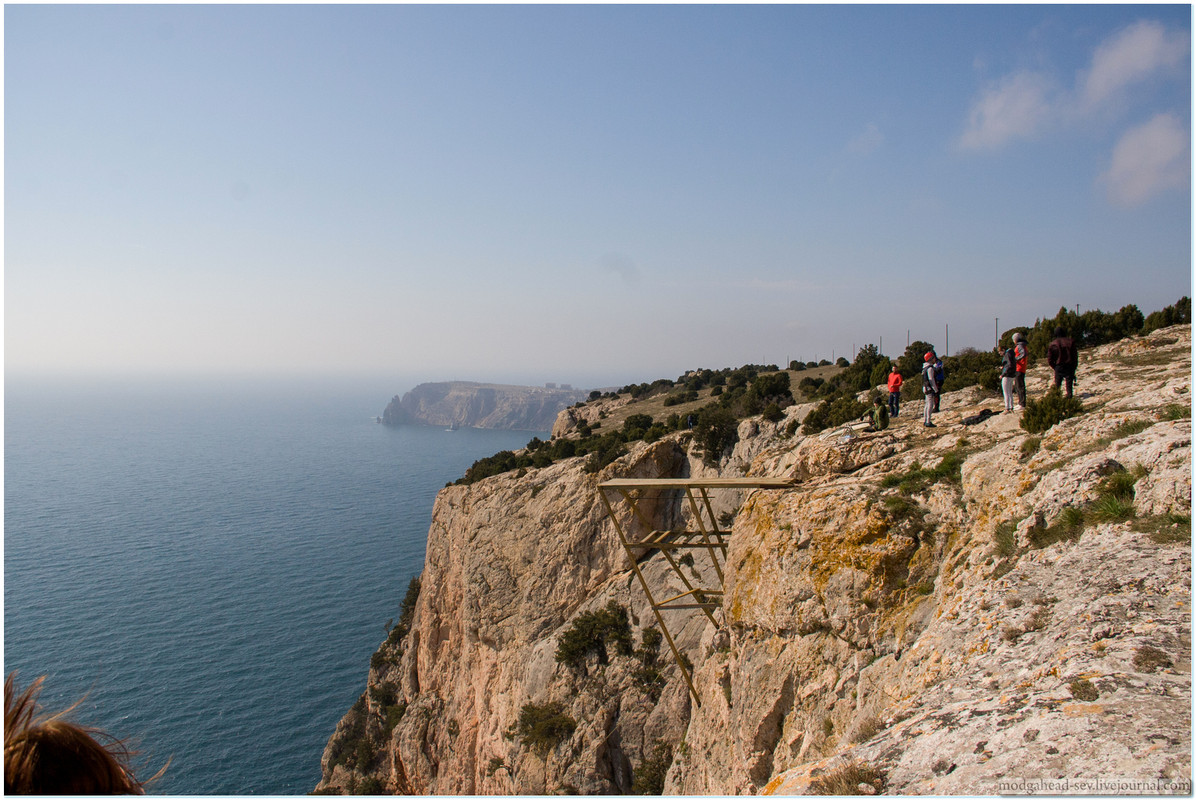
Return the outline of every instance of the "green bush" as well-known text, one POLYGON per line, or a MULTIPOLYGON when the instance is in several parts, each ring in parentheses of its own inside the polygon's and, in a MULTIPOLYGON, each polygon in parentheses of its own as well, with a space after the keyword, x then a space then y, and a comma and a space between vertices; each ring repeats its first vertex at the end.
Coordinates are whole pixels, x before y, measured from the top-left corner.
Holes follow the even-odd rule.
POLYGON ((709 463, 717 463, 721 458, 723 453, 738 441, 738 422, 732 412, 721 405, 708 405, 699 410, 694 430, 695 439, 703 453, 704 459, 709 463))
POLYGON ((563 704, 556 702, 542 704, 527 704, 522 707, 519 718, 512 732, 525 746, 529 746, 542 757, 562 742, 568 739, 576 729, 576 721, 564 712, 563 704))
POLYGON ((802 426, 802 432, 808 435, 814 434, 831 427, 857 420, 868 410, 867 406, 849 394, 843 394, 832 400, 825 400, 807 414, 802 426))
POLYGON ((1191 307, 1190 298, 1184 296, 1173 305, 1147 315, 1142 328, 1142 333, 1146 334, 1158 329, 1177 324, 1191 324, 1191 307))
POLYGON ((1062 420, 1078 415, 1084 411, 1081 401, 1076 397, 1066 398, 1057 387, 1053 387, 1041 400, 1028 399, 1021 421, 1021 427, 1031 434, 1043 433, 1062 420))
POLYGON ((620 655, 630 655, 632 651, 631 631, 626 609, 612 600, 603 610, 580 614, 569 629, 558 639, 558 647, 555 654, 555 660, 572 668, 585 670, 587 659, 592 655, 596 655, 599 665, 609 664, 608 645, 614 645, 620 655))
POLYGON ((665 778, 673 759, 673 750, 672 745, 666 742, 657 742, 650 754, 646 754, 640 764, 633 769, 632 793, 642 795, 663 795, 665 778))

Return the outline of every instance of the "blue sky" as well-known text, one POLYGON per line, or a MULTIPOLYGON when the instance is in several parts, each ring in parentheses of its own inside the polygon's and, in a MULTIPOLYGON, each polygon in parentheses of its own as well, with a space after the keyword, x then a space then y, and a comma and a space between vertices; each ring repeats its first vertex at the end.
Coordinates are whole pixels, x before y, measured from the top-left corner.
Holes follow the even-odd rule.
POLYGON ((991 347, 996 318, 1002 330, 1069 307, 1156 310, 1191 292, 1191 63, 1189 6, 466 6, 10 5, 5 7, 5 356, 7 372, 332 374, 571 383, 588 388, 678 375, 688 369, 838 356, 871 341, 896 356, 910 337, 949 347, 991 347))

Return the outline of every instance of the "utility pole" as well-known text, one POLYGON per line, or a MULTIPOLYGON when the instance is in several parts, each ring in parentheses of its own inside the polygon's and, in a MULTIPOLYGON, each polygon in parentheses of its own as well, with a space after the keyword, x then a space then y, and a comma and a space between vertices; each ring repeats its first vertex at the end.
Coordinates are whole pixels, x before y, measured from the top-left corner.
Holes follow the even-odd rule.
POLYGON ((994 318, 994 349, 999 349, 999 318, 994 318))
POLYGON ((949 325, 945 323, 945 339, 944 356, 949 356, 949 325))

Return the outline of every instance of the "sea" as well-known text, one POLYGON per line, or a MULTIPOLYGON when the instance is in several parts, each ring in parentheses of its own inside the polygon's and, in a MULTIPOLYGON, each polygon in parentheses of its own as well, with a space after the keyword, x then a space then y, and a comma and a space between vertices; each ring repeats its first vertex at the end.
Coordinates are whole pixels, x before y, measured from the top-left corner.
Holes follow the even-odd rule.
POLYGON ((3 669, 17 672, 18 688, 45 674, 42 703, 54 709, 82 700, 73 717, 128 741, 136 750, 137 775, 143 778, 168 765, 149 793, 181 795, 292 795, 309 793, 319 780, 321 754, 338 721, 364 690, 370 655, 383 640, 412 578, 421 571, 434 496, 479 458, 524 445, 540 432, 381 425, 375 421, 391 397, 407 387, 370 379, 54 379, 6 376, 4 398, 3 669))

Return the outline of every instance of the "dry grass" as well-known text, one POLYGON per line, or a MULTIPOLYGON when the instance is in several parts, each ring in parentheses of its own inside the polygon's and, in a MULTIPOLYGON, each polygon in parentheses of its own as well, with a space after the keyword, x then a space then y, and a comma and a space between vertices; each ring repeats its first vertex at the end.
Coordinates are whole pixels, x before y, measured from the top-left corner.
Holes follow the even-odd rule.
POLYGON ((884 794, 885 776, 878 768, 853 761, 845 764, 825 775, 814 779, 809 786, 809 793, 813 795, 856 796, 861 795, 860 785, 865 784, 873 788, 876 794, 884 794))

